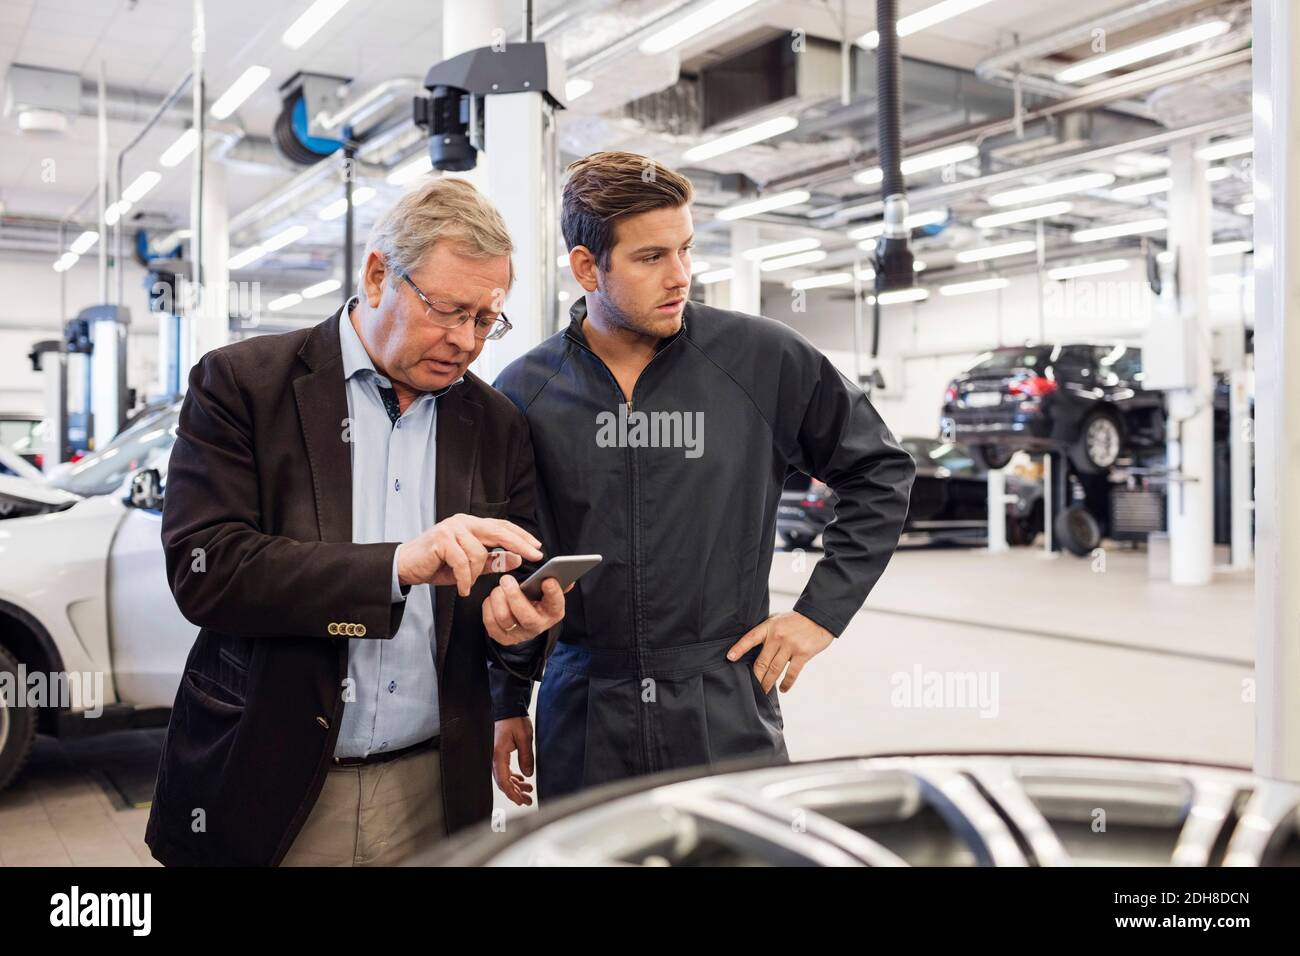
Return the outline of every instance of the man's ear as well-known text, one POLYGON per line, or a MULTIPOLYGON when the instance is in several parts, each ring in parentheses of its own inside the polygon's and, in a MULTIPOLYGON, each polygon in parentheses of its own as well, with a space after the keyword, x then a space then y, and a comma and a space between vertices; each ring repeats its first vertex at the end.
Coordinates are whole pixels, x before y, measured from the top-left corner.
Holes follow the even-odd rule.
POLYGON ((596 260, 590 250, 586 246, 579 245, 572 248, 569 254, 571 270, 575 278, 586 292, 594 292, 598 289, 596 260))
POLYGON ((362 291, 370 308, 378 308, 382 297, 384 283, 388 277, 388 273, 384 259, 378 252, 372 250, 367 253, 367 257, 362 270, 362 291))

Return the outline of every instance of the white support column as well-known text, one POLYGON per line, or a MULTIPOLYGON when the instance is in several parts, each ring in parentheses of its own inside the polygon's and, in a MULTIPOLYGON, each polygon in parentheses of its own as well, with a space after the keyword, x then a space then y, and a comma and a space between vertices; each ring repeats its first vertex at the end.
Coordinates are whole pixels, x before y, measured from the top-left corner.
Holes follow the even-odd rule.
POLYGON ((487 96, 485 121, 486 148, 478 163, 486 178, 485 192, 501 213, 514 244, 515 281, 503 308, 514 327, 502 340, 487 343, 473 370, 488 382, 516 358, 530 350, 556 330, 558 284, 557 280, 555 231, 559 185, 553 111, 540 93, 525 92, 487 96))
POLYGON ((1300 500, 1294 479, 1300 472, 1300 358, 1300 153, 1295 147, 1300 127, 1300 9, 1294 3, 1254 3, 1253 97, 1255 186, 1256 416, 1256 632, 1255 771, 1270 777, 1300 782, 1300 586, 1300 500))
POLYGON ((759 229, 757 223, 738 221, 731 226, 731 249, 734 274, 730 284, 730 309, 753 315, 761 314, 761 273, 759 262, 745 258, 741 253, 759 246, 759 229))
POLYGON ((497 40, 505 42, 505 6, 503 0, 476 0, 469 2, 462 0, 444 0, 441 20, 442 34, 442 59, 446 60, 469 50, 490 46, 497 40))
POLYGON ((1213 571, 1213 388, 1208 315, 1208 290, 1210 226, 1209 185, 1205 177, 1205 161, 1195 157, 1197 142, 1181 141, 1170 148, 1172 187, 1169 193, 1169 245, 1175 254, 1179 277, 1175 338, 1181 338, 1180 353, 1186 357, 1185 388, 1172 388, 1167 392, 1168 424, 1167 456, 1169 468, 1177 474, 1168 491, 1168 521, 1171 559, 1170 581, 1182 585, 1203 585, 1211 582, 1213 571))
POLYGON ((987 473, 987 552, 992 553, 1001 553, 1009 550, 1006 532, 1006 512, 1007 498, 1005 482, 1005 473, 1003 469, 989 469, 987 473))
POLYGON ((226 172, 223 164, 208 161, 205 165, 203 204, 202 274, 205 279, 199 317, 200 326, 199 337, 200 355, 229 343, 229 247, 226 172))

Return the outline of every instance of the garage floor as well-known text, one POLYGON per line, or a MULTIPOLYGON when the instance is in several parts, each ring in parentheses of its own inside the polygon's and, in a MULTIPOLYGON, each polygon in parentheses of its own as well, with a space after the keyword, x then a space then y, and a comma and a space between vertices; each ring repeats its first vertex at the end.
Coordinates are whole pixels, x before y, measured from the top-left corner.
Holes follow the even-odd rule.
MULTIPOLYGON (((866 606, 835 645, 808 666, 795 689, 783 698, 788 743, 793 759, 860 753, 941 750, 1041 750, 1167 757, 1250 765, 1253 736, 1253 707, 1246 692, 1253 658, 1253 576, 1224 570, 1208 588, 1186 588, 1148 579, 1146 553, 1109 549, 1102 570, 1094 559, 1045 558, 1038 549, 1017 549, 996 556, 967 548, 901 549, 866 606)), ((65 744, 41 737, 32 762, 18 782, 0 795, 0 865, 154 865, 142 839, 148 812, 141 782, 156 764, 161 731, 140 731, 65 744)), ((777 552, 772 575, 773 611, 789 610, 819 555, 777 552)))

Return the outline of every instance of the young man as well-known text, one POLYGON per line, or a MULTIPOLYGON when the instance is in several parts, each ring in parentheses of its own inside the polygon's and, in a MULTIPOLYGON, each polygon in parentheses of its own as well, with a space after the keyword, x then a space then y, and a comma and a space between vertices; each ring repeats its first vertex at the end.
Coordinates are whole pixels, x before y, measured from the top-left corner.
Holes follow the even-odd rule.
MULTIPOLYGON (((905 518, 915 466, 863 395, 812 345, 780 322, 688 302, 693 234, 690 181, 636 154, 604 151, 574 163, 564 191, 562 227, 574 276, 588 293, 571 308, 571 325, 505 369, 496 384, 528 417, 536 454, 541 530, 549 554, 601 554, 605 560, 571 592, 560 639, 550 656, 538 699, 537 788, 543 800, 640 774, 743 757, 787 758, 776 685, 788 692, 807 661, 831 645, 857 611, 893 554, 905 518), (769 616, 768 582, 782 482, 793 468, 823 480, 837 493, 836 519, 824 532, 825 553, 793 611, 769 616)), ((492 675, 496 729, 494 770, 498 786, 516 803, 531 803, 531 784, 509 770, 510 753, 518 750, 524 776, 532 772, 531 683, 497 668, 492 675)))

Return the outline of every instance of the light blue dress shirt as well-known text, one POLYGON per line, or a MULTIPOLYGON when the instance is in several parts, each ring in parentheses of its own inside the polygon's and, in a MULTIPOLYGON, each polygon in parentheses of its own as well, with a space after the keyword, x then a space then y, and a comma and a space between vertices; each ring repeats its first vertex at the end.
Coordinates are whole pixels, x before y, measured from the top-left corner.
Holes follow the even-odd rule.
MULTIPOLYGON (((416 536, 436 522, 436 420, 438 393, 422 393, 393 423, 378 388, 391 388, 391 381, 376 370, 349 318, 357 297, 352 298, 341 315, 339 325, 349 416, 352 475, 353 543, 400 542, 416 536)), ((428 585, 413 585, 404 597, 399 585, 395 555, 392 576, 393 600, 407 603, 397 633, 389 640, 350 638, 348 676, 343 716, 334 756, 357 757, 409 746, 437 734, 440 729, 433 588, 428 585)))

